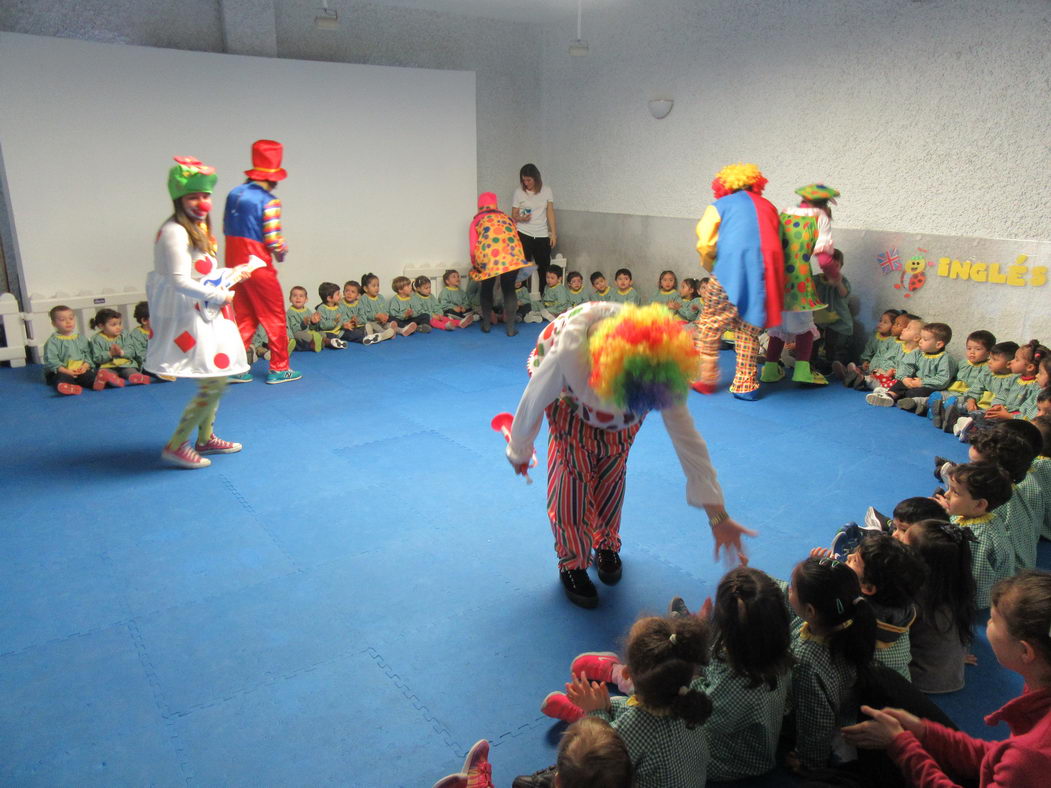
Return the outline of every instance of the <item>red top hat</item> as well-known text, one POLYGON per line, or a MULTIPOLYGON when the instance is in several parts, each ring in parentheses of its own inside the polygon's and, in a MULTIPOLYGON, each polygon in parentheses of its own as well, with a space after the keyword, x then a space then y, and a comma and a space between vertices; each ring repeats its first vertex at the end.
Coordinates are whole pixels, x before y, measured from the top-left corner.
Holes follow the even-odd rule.
POLYGON ((283 145, 277 141, 263 139, 254 142, 252 146, 252 156, 253 168, 244 172, 246 177, 252 180, 269 181, 277 182, 287 178, 287 171, 281 167, 283 152, 283 145))

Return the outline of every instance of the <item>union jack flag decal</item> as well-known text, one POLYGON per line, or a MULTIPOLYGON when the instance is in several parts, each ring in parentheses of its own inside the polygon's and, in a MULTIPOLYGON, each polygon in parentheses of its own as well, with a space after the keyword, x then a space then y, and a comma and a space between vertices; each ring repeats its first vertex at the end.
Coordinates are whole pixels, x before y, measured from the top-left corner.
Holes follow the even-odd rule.
POLYGON ((902 262, 898 251, 895 247, 891 249, 881 253, 877 256, 877 260, 881 268, 883 274, 891 273, 902 269, 902 262))

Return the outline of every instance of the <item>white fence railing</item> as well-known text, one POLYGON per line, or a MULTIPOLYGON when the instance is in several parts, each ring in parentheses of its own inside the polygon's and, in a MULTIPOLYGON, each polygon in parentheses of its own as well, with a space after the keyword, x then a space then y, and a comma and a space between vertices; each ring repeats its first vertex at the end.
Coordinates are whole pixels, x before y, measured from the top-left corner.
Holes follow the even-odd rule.
POLYGON ((53 330, 49 314, 50 309, 62 304, 73 310, 77 318, 78 331, 89 335, 90 329, 88 324, 99 308, 107 307, 123 313, 126 329, 136 326, 133 316, 134 306, 145 299, 145 292, 130 290, 121 293, 103 291, 97 294, 82 293, 75 295, 56 294, 48 297, 34 295, 29 298, 25 311, 19 311, 16 299, 9 293, 0 294, 0 316, 3 322, 7 345, 0 347, 0 361, 10 361, 13 367, 24 366, 27 349, 34 363, 41 363, 43 346, 53 330))

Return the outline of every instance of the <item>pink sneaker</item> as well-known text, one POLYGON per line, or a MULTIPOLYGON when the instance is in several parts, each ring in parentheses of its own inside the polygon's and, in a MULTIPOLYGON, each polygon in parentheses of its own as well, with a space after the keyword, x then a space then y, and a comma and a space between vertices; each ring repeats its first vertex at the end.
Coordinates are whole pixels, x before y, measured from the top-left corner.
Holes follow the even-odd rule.
POLYGON ((583 710, 572 703, 564 692, 552 692, 544 698, 540 710, 544 715, 570 723, 575 722, 585 716, 583 710))
POLYGON ((175 465, 185 468, 191 469, 208 467, 211 463, 209 459, 201 457, 190 445, 189 441, 186 441, 175 450, 165 447, 161 455, 162 459, 175 465))
POLYGON ((483 739, 475 743, 468 752, 461 772, 467 775, 467 788, 494 788, 491 776, 491 765, 488 761, 489 747, 488 741, 483 739))
POLYGON ((244 448, 240 443, 226 441, 217 437, 213 434, 205 444, 197 443, 195 447, 196 452, 202 455, 211 454, 229 454, 239 452, 244 448))
POLYGON ((137 385, 148 385, 152 383, 152 379, 147 375, 140 373, 133 373, 128 376, 128 382, 137 385))
POLYGON ((80 395, 84 389, 81 386, 64 382, 59 382, 56 387, 58 392, 64 395, 80 395))
POLYGON ((575 676, 583 674, 588 680, 612 683, 612 671, 615 665, 619 664, 619 659, 617 654, 610 652, 586 652, 575 657, 571 664, 571 674, 575 676))
POLYGON ((96 374, 96 380, 101 379, 105 385, 106 384, 119 388, 125 386, 125 381, 116 374, 108 369, 99 369, 96 374))
POLYGON ((477 316, 473 312, 465 317, 459 320, 457 324, 459 328, 465 328, 469 326, 476 320, 477 316))

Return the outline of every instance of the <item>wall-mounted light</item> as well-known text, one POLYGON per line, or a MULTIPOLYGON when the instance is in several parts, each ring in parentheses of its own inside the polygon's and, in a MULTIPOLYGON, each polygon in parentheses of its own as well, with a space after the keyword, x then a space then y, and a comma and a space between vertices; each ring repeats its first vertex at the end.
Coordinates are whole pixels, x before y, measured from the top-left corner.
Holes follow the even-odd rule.
POLYGON ((651 116, 656 119, 664 119, 672 110, 674 103, 673 99, 661 98, 649 100, 648 106, 651 116))
POLYGON ((326 0, 322 0, 322 6, 318 9, 318 13, 315 17, 314 23, 316 28, 326 30, 335 30, 340 28, 340 24, 337 9, 330 9, 326 0))

